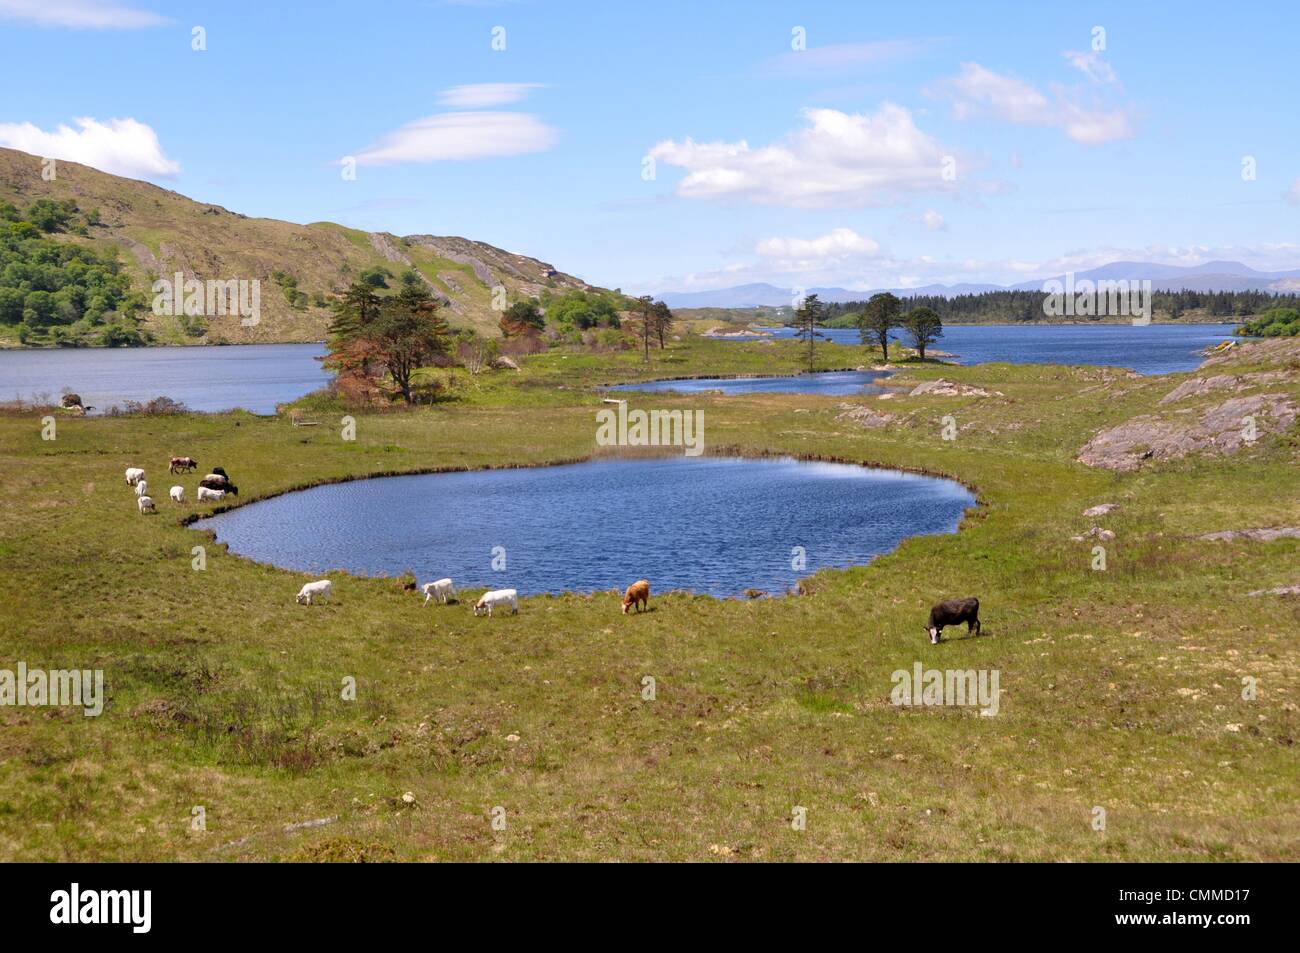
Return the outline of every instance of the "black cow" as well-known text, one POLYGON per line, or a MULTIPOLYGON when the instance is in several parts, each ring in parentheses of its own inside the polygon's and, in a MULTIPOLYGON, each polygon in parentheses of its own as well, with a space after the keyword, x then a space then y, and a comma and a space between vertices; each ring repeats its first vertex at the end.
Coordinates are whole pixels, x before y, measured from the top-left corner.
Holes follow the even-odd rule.
POLYGON ((940 602, 931 608, 927 629, 932 644, 938 644, 940 640, 940 633, 945 626, 967 623, 968 633, 973 630, 977 635, 981 632, 981 624, 978 617, 979 607, 979 600, 973 597, 963 599, 940 602))
POLYGON ((224 476, 219 475, 214 471, 200 480, 199 485, 208 489, 224 491, 232 495, 238 495, 238 488, 224 476))

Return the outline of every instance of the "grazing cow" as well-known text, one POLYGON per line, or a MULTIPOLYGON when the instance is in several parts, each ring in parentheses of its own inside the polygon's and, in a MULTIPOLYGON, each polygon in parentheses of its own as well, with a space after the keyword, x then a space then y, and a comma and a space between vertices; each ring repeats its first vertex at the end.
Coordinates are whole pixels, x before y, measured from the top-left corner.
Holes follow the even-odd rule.
POLYGON ((197 497, 200 502, 208 500, 220 501, 224 496, 225 492, 221 490, 215 490, 205 486, 199 486, 197 493, 197 497))
POLYGON ((141 479, 135 483, 135 492, 137 496, 143 496, 147 494, 147 480, 141 479))
POLYGON ((148 496, 138 496, 137 501, 138 507, 141 514, 152 512, 156 512, 155 504, 152 498, 148 496))
POLYGON ((218 466, 213 468, 210 475, 214 475, 229 479, 226 471, 222 467, 218 466))
POLYGON ((446 603, 458 597, 451 578, 444 578, 439 580, 425 584, 422 589, 426 596, 424 604, 427 605, 430 600, 435 598, 441 603, 446 603))
POLYGON ((171 499, 179 504, 185 502, 184 497, 184 487, 179 485, 171 486, 169 493, 171 499))
POLYGON ((125 470, 126 484, 133 486, 141 479, 145 476, 145 472, 143 468, 130 467, 125 470))
POLYGON ((197 468, 197 462, 193 457, 170 457, 170 473, 187 472, 197 468))
POLYGON ((295 599, 297 604, 313 605, 315 600, 328 601, 332 592, 332 583, 328 580, 321 580, 303 585, 295 599))
POLYGON ((486 592, 477 602, 473 610, 475 617, 484 612, 491 618, 493 612, 493 608, 510 605, 512 613, 518 614, 518 598, 516 589, 505 589, 486 592))
POLYGON ((927 629, 932 644, 938 644, 940 640, 940 633, 945 626, 967 623, 968 633, 973 630, 977 635, 981 632, 981 624, 978 617, 979 601, 976 597, 940 602, 931 608, 927 629))
POLYGON ((205 476, 200 482, 200 487, 205 487, 209 489, 227 492, 233 495, 238 495, 238 488, 225 477, 214 473, 205 476))
POLYGON ((637 613, 641 611, 643 606, 648 609, 648 601, 650 594, 650 583, 646 580, 642 579, 628 587, 622 601, 622 614, 627 614, 630 608, 635 605, 637 613))

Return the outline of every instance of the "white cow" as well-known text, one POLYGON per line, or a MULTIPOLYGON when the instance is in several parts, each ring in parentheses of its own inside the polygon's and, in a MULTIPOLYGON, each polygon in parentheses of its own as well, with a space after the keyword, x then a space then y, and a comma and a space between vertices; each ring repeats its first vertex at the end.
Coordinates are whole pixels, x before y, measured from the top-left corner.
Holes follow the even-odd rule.
POLYGON ((213 490, 206 487, 200 486, 197 491, 198 501, 213 500, 220 500, 225 496, 225 491, 221 490, 213 490))
POLYGON ((518 610, 517 589, 504 589, 486 592, 478 601, 474 608, 474 615, 478 616, 484 610, 490 618, 493 613, 493 608, 508 605, 513 613, 517 614, 518 610))
POLYGON ((134 486, 141 479, 145 476, 145 471, 141 468, 130 467, 125 470, 125 476, 127 484, 134 486))
POLYGON ((453 582, 449 577, 422 585, 422 589, 426 596, 425 605, 432 599, 436 599, 441 603, 445 603, 452 599, 456 599, 457 595, 453 582))
POLYGON ((303 585, 295 599, 297 604, 313 605, 315 600, 328 601, 332 592, 332 583, 328 580, 321 580, 303 585))
POLYGON ((137 496, 143 496, 147 495, 147 481, 142 478, 137 481, 135 485, 135 492, 137 496))
POLYGON ((184 503, 184 487, 180 485, 175 485, 170 488, 169 494, 171 499, 177 503, 184 503))
POLYGON ((141 514, 149 512, 156 512, 154 501, 150 496, 138 496, 137 501, 138 507, 141 514))

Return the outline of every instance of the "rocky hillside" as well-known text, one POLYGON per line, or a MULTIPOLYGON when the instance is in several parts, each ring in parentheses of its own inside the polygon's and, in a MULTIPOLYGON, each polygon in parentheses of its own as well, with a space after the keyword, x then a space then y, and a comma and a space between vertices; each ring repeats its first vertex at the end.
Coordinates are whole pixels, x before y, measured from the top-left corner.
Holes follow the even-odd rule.
POLYGON ((1288 434, 1300 415, 1300 339, 1282 338, 1244 344, 1206 360, 1197 372, 1164 395, 1152 411, 1098 431, 1079 452, 1078 460, 1086 465, 1122 472, 1132 472, 1151 464, 1193 456, 1235 456, 1272 436, 1288 434))
POLYGON ((41 158, 11 149, 0 149, 0 199, 22 207, 38 199, 75 200, 83 211, 98 210, 99 222, 84 236, 66 235, 66 240, 113 247, 141 290, 147 292, 155 279, 183 272, 186 278, 261 280, 261 321, 249 328, 233 317, 208 317, 204 333, 186 333, 175 317, 148 315, 147 324, 159 343, 310 341, 322 339, 330 316, 326 306, 332 292, 377 265, 396 275, 413 268, 445 303, 450 323, 496 335, 498 315, 492 310, 492 288, 503 284, 510 301, 545 290, 589 289, 590 285, 543 262, 465 238, 422 235, 404 237, 362 231, 323 221, 306 225, 244 215, 143 182, 105 173, 73 162, 59 161, 54 181, 43 180, 41 158))

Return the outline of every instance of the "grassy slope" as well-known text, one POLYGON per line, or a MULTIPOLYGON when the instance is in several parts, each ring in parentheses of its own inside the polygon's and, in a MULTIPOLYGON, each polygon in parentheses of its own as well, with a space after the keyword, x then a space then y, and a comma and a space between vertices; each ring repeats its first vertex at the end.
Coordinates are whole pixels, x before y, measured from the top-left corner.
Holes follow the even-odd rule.
MULTIPOLYGON (((428 610, 388 582, 335 575, 335 604, 308 609, 292 603, 303 576, 238 560, 211 543, 206 573, 190 569, 190 548, 205 539, 177 522, 198 507, 162 505, 159 518, 139 517, 121 469, 142 464, 163 488, 167 455, 182 452, 229 467, 248 500, 323 479, 420 468, 540 463, 594 454, 596 396, 586 386, 635 374, 631 355, 612 362, 552 354, 461 389, 462 400, 408 414, 358 415, 356 443, 343 443, 323 401, 305 401, 320 428, 240 415, 60 420, 57 442, 41 442, 35 417, 0 418, 0 471, 8 514, 0 529, 0 639, 7 665, 104 667, 110 702, 98 720, 59 710, 0 708, 0 857, 7 859, 501 858, 1028 859, 1291 859, 1300 855, 1295 600, 1246 597, 1247 590, 1293 582, 1300 543, 1203 543, 1195 533, 1296 522, 1296 437, 1264 440, 1235 460, 1178 462, 1123 477, 1074 464, 1075 451, 1101 425, 1149 411, 1174 382, 1085 368, 912 368, 914 378, 942 376, 1002 391, 1005 398, 631 397, 633 406, 704 407, 709 450, 820 455, 954 474, 976 488, 982 502, 957 535, 914 539, 868 567, 817 574, 806 597, 748 602, 656 595, 650 615, 623 617, 613 595, 526 598, 517 617, 473 619, 467 604, 428 610), (999 669, 1002 714, 890 706, 890 673, 920 660, 928 667, 999 669), (921 625, 932 600, 967 593, 981 596, 986 636, 929 646, 921 625), (1091 544, 1069 541, 1096 521, 1117 531, 1106 572, 1091 572, 1091 544), (899 426, 869 432, 836 418, 845 402, 901 414, 899 426), (1103 521, 1084 520, 1081 509, 1108 500, 1124 507, 1103 521), (507 808, 508 830, 494 833, 487 815, 495 805, 507 808), (959 420, 957 441, 938 439, 943 414, 959 420), (338 700, 343 676, 358 679, 358 701, 338 700), (190 831, 191 806, 207 807, 207 831, 190 831), (1240 699, 1244 675, 1260 679, 1258 701, 1240 699), (790 829, 792 806, 808 807, 807 831, 790 829), (1108 809, 1107 833, 1090 828, 1094 805, 1108 809), (658 679, 657 701, 640 700, 641 678, 658 679), (286 832, 285 825, 330 816, 330 825, 286 832)), ((648 376, 798 366, 793 346, 693 341, 648 376)), ((827 367, 868 361, 859 348, 822 348, 827 367)))
MULTIPOLYGON (((201 279, 261 279, 261 322, 248 329, 229 317, 208 318, 208 340, 253 343, 320 340, 330 319, 327 309, 310 304, 302 308, 292 308, 270 275, 280 269, 298 278, 298 289, 312 298, 344 284, 369 267, 384 265, 396 275, 408 267, 403 261, 390 261, 372 244, 369 233, 326 222, 303 225, 271 219, 247 217, 143 182, 108 174, 73 162, 59 162, 54 182, 41 178, 41 159, 15 150, 0 148, 0 198, 24 206, 38 198, 75 199, 83 210, 98 209, 103 226, 91 229, 89 239, 63 237, 115 250, 139 289, 146 292, 159 275, 171 279, 176 270, 201 279)), ((452 323, 496 335, 499 315, 491 310, 491 284, 478 280, 472 267, 441 258, 432 249, 388 236, 398 251, 429 278, 435 288, 455 301, 447 316, 452 323), (456 273, 459 290, 451 290, 436 277, 438 271, 456 273)), ((494 282, 505 284, 511 296, 537 294, 545 282, 548 265, 475 243, 462 243, 489 266, 494 282)), ((173 317, 148 315, 147 325, 161 344, 199 343, 183 334, 173 317)), ((587 286, 571 276, 558 272, 550 281, 559 289, 587 286)), ((0 332, 0 345, 16 345, 16 337, 0 332)))

